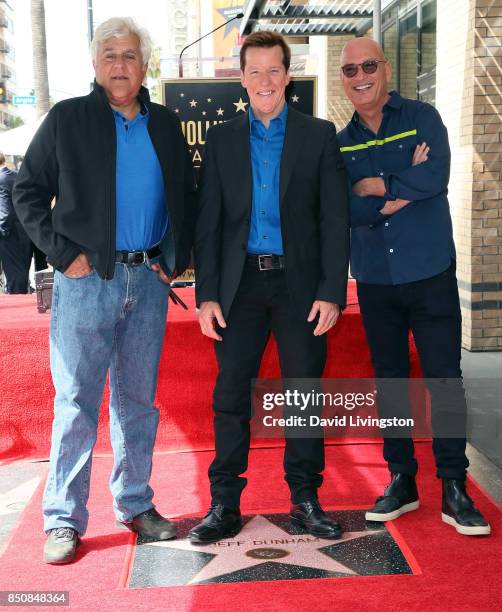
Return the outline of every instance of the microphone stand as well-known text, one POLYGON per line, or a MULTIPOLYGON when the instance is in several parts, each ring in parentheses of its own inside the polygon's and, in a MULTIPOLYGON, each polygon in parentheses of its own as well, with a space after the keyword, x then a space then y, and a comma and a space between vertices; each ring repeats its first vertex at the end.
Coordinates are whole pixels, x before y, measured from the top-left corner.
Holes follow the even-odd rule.
POLYGON ((189 48, 195 44, 228 24, 237 19, 240 19, 245 15, 241 12, 229 19, 219 26, 210 31, 188 45, 183 48, 179 56, 178 62, 178 66, 179 78, 183 78, 183 68, 182 57, 184 52, 189 48))

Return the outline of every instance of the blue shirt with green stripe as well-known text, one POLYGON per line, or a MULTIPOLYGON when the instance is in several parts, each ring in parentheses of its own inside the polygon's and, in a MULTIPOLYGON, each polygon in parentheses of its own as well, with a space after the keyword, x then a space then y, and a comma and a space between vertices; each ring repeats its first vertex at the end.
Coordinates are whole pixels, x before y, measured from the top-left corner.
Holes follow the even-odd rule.
POLYGON ((436 109, 430 105, 419 101, 402 98, 397 92, 392 92, 383 109, 383 120, 376 135, 361 121, 356 111, 347 126, 338 135, 340 148, 346 164, 350 187, 362 178, 380 177, 384 180, 386 191, 384 197, 350 195, 351 220, 351 273, 359 282, 396 285, 432 277, 447 269, 455 258, 451 218, 447 196, 450 164, 450 153, 447 131, 436 109), (425 141, 430 148, 427 162, 412 167, 412 158, 416 145, 425 141), (401 198, 412 202, 392 215, 384 215, 380 212, 386 201, 401 198))

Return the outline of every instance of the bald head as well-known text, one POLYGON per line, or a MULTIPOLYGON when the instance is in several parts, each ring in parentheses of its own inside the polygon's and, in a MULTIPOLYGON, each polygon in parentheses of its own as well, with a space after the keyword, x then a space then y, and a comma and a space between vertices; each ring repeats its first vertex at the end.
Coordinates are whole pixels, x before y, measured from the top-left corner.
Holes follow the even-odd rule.
POLYGON ((388 84, 392 75, 392 70, 390 64, 386 59, 380 45, 371 38, 362 37, 351 39, 344 47, 341 54, 341 66, 344 70, 339 71, 345 93, 363 119, 380 114, 388 98, 388 84))
POLYGON ((350 57, 355 54, 363 54, 368 58, 381 59, 385 59, 384 53, 382 47, 373 39, 366 37, 360 37, 349 40, 344 46, 341 53, 341 65, 352 62, 352 60, 347 60, 347 57, 350 57))

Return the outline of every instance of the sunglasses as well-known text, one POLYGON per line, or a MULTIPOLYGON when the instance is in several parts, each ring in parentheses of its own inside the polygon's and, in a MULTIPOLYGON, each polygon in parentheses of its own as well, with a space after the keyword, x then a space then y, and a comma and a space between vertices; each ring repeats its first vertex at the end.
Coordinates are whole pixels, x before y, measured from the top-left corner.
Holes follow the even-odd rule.
POLYGON ((358 64, 352 63, 342 66, 341 69, 344 75, 348 78, 352 78, 356 76, 359 70, 359 66, 361 66, 362 70, 365 74, 372 74, 376 72, 378 68, 378 63, 387 63, 387 60, 370 59, 358 64))

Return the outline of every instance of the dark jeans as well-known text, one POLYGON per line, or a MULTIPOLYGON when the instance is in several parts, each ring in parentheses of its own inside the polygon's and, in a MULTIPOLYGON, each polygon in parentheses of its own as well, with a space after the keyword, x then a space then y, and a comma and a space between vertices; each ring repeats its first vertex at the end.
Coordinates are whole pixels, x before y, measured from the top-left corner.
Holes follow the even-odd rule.
MULTIPOLYGON (((461 318, 455 268, 453 264, 449 269, 436 276, 424 280, 397 285, 378 285, 357 282, 359 303, 376 377, 383 379, 397 378, 404 379, 409 377, 409 329, 413 334, 424 377, 432 380, 428 382, 430 394, 433 432, 438 432, 455 429, 454 437, 434 436, 433 445, 438 477, 455 478, 464 478, 468 464, 465 452, 466 442, 465 438, 466 404, 460 369, 461 347, 461 318)), ((417 469, 412 438, 384 438, 384 457, 388 463, 390 471, 414 475, 417 469)), ((397 407, 395 394, 388 399, 385 393, 379 394, 378 407, 380 416, 385 417, 396 413, 396 406, 403 415, 408 402, 407 389, 398 383, 396 390, 401 386, 401 408, 397 407)))
MULTIPOLYGON (((250 439, 251 395, 251 379, 257 377, 263 353, 271 332, 277 341, 282 378, 319 378, 322 374, 326 359, 326 336, 313 336, 316 321, 307 324, 295 311, 287 290, 284 270, 259 271, 247 263, 224 329, 218 328, 223 340, 214 344, 219 368, 214 394, 214 423, 216 456, 209 469, 212 500, 231 508, 239 507, 241 493, 247 481, 242 475, 247 470, 250 439)), ((317 490, 322 482, 321 472, 324 468, 324 442, 322 438, 287 438, 284 458, 285 478, 290 488, 293 504, 317 498, 317 490)))
POLYGON ((29 272, 31 260, 31 242, 25 231, 18 222, 13 222, 9 236, 0 236, 0 258, 6 279, 6 292, 10 294, 24 294, 28 293, 29 281, 29 272))

